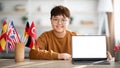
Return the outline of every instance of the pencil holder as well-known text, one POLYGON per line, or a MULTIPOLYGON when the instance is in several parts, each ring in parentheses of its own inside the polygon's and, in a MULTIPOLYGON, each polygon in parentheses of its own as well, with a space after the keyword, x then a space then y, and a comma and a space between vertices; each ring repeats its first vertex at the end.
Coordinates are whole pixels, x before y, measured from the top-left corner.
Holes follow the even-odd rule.
POLYGON ((24 60, 24 43, 20 42, 21 43, 16 43, 15 46, 15 62, 23 62, 24 60))

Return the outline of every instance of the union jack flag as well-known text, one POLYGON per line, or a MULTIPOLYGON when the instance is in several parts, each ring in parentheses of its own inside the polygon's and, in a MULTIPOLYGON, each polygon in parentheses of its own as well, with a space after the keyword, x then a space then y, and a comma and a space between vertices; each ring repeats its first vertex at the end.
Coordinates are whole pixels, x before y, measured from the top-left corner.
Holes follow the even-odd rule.
POLYGON ((13 50, 14 48, 15 43, 14 43, 12 39, 8 37, 7 40, 7 45, 9 49, 9 50, 13 50))
POLYGON ((7 36, 8 34, 7 40, 7 44, 9 49, 12 50, 14 49, 14 46, 17 41, 17 43, 20 42, 20 39, 18 35, 17 31, 14 26, 13 22, 10 22, 8 26, 8 31, 7 36))

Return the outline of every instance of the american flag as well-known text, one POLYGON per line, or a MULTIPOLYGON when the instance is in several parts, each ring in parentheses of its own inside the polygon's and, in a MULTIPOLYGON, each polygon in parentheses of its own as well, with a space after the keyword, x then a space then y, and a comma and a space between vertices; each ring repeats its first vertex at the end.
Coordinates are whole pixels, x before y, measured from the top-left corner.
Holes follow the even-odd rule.
POLYGON ((7 36, 8 34, 7 40, 7 44, 9 49, 12 50, 14 49, 14 44, 20 42, 20 39, 18 35, 17 31, 14 26, 13 22, 10 22, 8 26, 8 31, 7 36))
POLYGON ((9 50, 13 50, 14 48, 15 43, 14 43, 12 39, 8 37, 7 40, 7 45, 9 49, 9 50))

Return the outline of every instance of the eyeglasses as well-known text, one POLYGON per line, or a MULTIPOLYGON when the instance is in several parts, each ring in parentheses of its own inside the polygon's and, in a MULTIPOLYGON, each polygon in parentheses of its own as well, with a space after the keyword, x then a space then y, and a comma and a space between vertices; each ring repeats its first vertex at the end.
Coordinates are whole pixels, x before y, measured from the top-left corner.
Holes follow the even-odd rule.
POLYGON ((58 24, 60 21, 62 24, 66 24, 67 20, 68 19, 60 19, 62 20, 55 18, 53 18, 54 23, 58 24))

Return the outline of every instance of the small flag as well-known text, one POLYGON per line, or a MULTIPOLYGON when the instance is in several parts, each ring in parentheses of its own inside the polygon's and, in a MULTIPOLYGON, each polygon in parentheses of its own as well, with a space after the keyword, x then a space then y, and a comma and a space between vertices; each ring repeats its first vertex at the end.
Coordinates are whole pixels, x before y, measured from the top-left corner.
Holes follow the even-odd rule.
POLYGON ((35 44, 34 46, 35 41, 34 43, 34 38, 33 38, 30 36, 29 35, 28 40, 25 46, 31 48, 31 49, 35 49, 35 44))
POLYGON ((14 38, 12 37, 14 37, 15 42, 20 42, 20 37, 19 39, 18 33, 13 23, 13 21, 9 23, 8 30, 8 37, 14 38))
POLYGON ((28 33, 32 38, 36 39, 36 31, 34 22, 33 21, 29 29, 28 33))
POLYGON ((7 38, 7 45, 10 51, 11 49, 11 52, 14 48, 15 43, 14 42, 11 38, 7 38))
POLYGON ((31 48, 31 49, 35 49, 35 45, 37 44, 36 39, 36 31, 34 22, 33 21, 30 27, 29 27, 27 23, 26 27, 26 31, 28 35, 28 40, 25 46, 31 48), (28 27, 28 28, 27 29, 27 27, 28 27))
POLYGON ((30 25, 29 27, 29 22, 27 22, 25 28, 24 33, 24 37, 27 38, 28 38, 28 33, 29 29, 30 25))
POLYGON ((5 50, 6 44, 6 40, 7 34, 6 33, 8 25, 7 24, 6 19, 3 23, 2 32, 1 31, 0 42, 0 51, 5 50))
POLYGON ((6 44, 6 37, 7 37, 6 33, 5 33, 1 35, 0 39, 0 43, 2 50, 5 50, 6 44))
POLYGON ((20 37, 19 39, 18 33, 15 27, 14 26, 13 22, 10 22, 8 26, 7 36, 8 34, 7 41, 7 45, 10 50, 13 50, 14 48, 14 44, 20 42, 20 37))
POLYGON ((6 33, 8 25, 6 21, 7 20, 4 20, 2 30, 1 34, 6 33))

